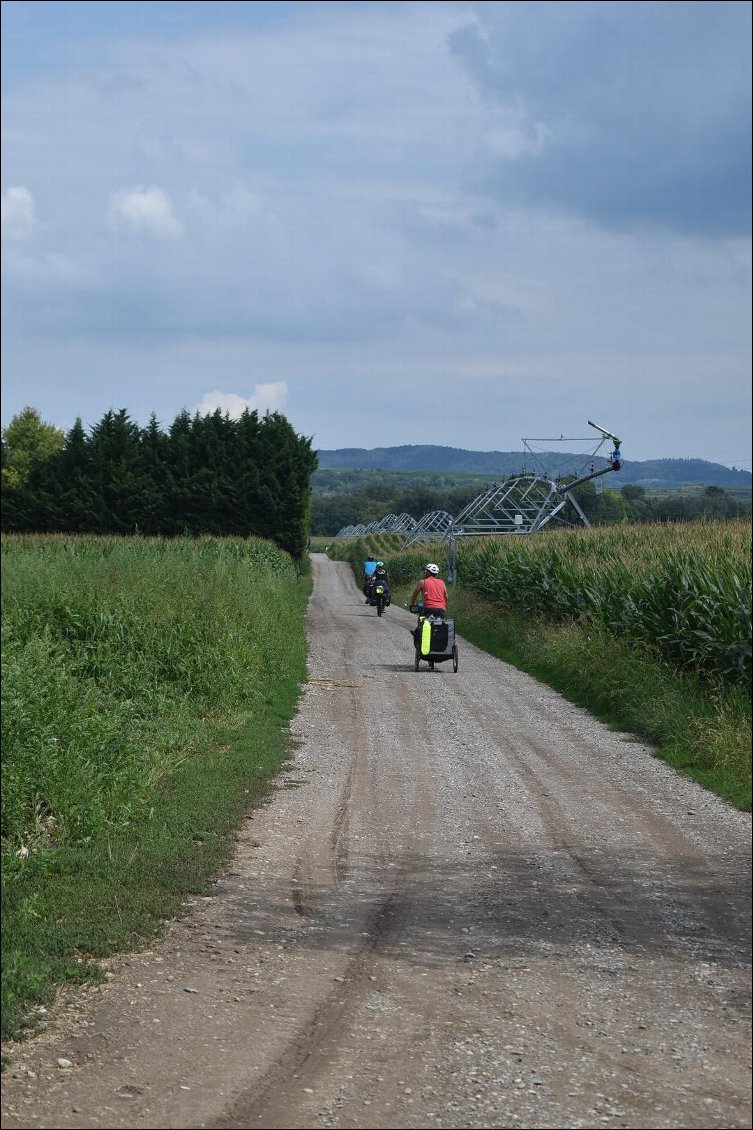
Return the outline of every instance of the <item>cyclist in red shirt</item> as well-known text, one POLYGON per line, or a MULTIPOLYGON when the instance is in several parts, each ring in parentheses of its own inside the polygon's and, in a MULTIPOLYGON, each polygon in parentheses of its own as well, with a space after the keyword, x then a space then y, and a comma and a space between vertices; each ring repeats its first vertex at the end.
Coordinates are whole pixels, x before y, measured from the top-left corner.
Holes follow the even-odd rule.
POLYGON ((431 615, 440 619, 446 619, 447 593, 445 583, 439 578, 439 567, 433 563, 428 563, 425 567, 425 577, 416 584, 409 601, 409 605, 414 605, 420 593, 424 615, 431 615))

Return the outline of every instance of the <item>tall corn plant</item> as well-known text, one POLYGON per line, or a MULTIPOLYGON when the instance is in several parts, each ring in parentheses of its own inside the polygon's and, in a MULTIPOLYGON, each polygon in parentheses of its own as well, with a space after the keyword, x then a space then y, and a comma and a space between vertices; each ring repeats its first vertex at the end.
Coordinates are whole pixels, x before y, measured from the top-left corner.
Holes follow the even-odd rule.
POLYGON ((749 523, 699 523, 680 528, 640 527, 618 530, 559 531, 533 538, 487 538, 464 547, 459 557, 458 580, 487 598, 535 617, 558 620, 587 618, 612 634, 656 650, 678 667, 730 682, 751 684, 751 572, 749 523))

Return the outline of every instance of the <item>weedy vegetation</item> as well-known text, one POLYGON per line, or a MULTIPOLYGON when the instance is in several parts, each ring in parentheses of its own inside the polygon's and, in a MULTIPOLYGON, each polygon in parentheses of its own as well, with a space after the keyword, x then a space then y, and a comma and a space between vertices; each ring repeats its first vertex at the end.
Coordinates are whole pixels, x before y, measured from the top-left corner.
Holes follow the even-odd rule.
POLYGON ((102 976, 96 959, 143 944, 228 857, 243 813, 266 794, 269 780, 290 753, 288 726, 307 670, 303 617, 310 589, 309 578, 273 543, 258 539, 6 535, 2 543, 2 775, 2 1020, 4 1037, 20 1033, 62 982, 102 976))

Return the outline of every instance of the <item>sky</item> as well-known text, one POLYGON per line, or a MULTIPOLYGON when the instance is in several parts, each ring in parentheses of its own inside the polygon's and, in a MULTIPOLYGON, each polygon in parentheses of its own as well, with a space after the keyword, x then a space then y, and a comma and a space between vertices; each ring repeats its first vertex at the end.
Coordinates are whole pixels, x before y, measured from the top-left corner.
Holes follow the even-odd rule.
POLYGON ((746 2, 341 2, 125 2, 2 0, 2 427, 28 405, 66 432, 78 417, 90 428, 110 409, 124 409, 143 426, 153 413, 166 430, 180 411, 279 411, 318 449, 429 444, 476 450, 520 451, 524 437, 597 437, 589 420, 620 437, 625 459, 696 458, 751 469, 751 5, 746 2))

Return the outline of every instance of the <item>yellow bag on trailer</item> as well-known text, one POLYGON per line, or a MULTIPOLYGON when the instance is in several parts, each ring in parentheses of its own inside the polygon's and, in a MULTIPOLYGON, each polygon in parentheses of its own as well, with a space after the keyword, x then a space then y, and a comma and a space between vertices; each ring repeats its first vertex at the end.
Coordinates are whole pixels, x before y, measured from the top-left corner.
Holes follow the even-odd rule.
POLYGON ((422 622, 421 631, 421 643, 420 650, 422 655, 425 656, 429 654, 431 650, 432 628, 432 621, 426 617, 422 622))

